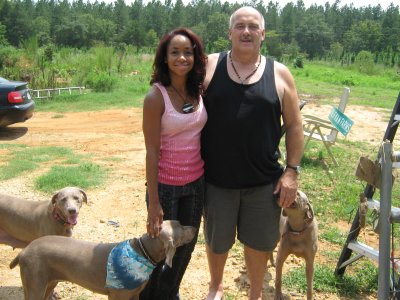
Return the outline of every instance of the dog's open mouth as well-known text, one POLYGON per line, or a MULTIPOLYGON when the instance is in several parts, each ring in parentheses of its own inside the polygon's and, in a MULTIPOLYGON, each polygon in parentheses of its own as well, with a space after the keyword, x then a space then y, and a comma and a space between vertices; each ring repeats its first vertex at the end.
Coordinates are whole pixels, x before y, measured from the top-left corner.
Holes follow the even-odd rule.
POLYGON ((78 218, 78 214, 72 214, 74 215, 70 215, 68 218, 68 223, 72 225, 76 225, 77 223, 78 218))

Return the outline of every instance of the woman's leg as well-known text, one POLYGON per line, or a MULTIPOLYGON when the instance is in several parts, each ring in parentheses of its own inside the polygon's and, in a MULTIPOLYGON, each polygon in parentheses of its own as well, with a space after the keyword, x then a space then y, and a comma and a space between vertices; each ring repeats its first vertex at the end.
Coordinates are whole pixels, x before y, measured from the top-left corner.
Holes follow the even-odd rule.
POLYGON ((198 233, 201 221, 204 199, 204 178, 198 180, 182 187, 173 187, 166 189, 159 190, 159 194, 164 212, 164 220, 179 220, 182 225, 189 226, 193 226, 197 228, 196 234, 193 240, 188 244, 177 248, 172 263, 172 269, 166 265, 158 266, 154 271, 148 284, 142 293, 140 299, 162 300, 179 299, 179 287, 185 271, 190 261, 192 253, 196 245, 198 233), (148 287, 150 283, 153 288, 148 287), (149 295, 145 299, 144 295, 149 295))

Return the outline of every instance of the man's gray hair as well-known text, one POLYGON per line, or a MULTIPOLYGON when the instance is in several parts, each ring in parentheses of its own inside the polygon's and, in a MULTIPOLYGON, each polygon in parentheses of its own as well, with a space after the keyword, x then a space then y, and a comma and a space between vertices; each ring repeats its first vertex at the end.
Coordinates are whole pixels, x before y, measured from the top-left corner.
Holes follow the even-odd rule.
POLYGON ((238 11, 244 9, 252 10, 258 13, 260 17, 261 25, 260 23, 262 31, 264 28, 265 30, 265 23, 263 15, 256 9, 254 7, 248 6, 244 6, 238 9, 235 12, 234 11, 230 17, 229 22, 229 29, 232 29, 233 25, 234 19, 235 18, 238 11))

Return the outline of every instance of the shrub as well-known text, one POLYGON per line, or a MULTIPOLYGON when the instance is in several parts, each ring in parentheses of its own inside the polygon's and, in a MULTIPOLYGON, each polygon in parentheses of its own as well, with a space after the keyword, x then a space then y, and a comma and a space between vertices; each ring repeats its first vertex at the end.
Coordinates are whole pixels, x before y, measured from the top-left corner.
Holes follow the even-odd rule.
POLYGON ((89 73, 85 83, 86 87, 90 88, 96 92, 111 92, 114 87, 117 81, 117 78, 105 72, 91 72, 93 73, 89 73))
POLYGON ((295 68, 303 68, 304 66, 304 57, 302 56, 297 56, 294 61, 294 64, 293 64, 295 68))
POLYGON ((360 51, 357 55, 355 61, 355 65, 360 73, 369 74, 367 75, 372 75, 374 71, 374 58, 372 54, 368 51, 360 51))

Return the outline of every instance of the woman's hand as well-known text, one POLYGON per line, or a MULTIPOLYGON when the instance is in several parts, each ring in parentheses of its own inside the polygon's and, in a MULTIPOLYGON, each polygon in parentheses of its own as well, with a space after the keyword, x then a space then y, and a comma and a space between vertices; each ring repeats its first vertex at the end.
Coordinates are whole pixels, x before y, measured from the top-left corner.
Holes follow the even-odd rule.
POLYGON ((152 201, 155 203, 149 203, 148 211, 147 226, 147 233, 153 238, 159 236, 160 231, 163 220, 163 214, 164 216, 163 210, 159 202, 160 201, 152 201))

